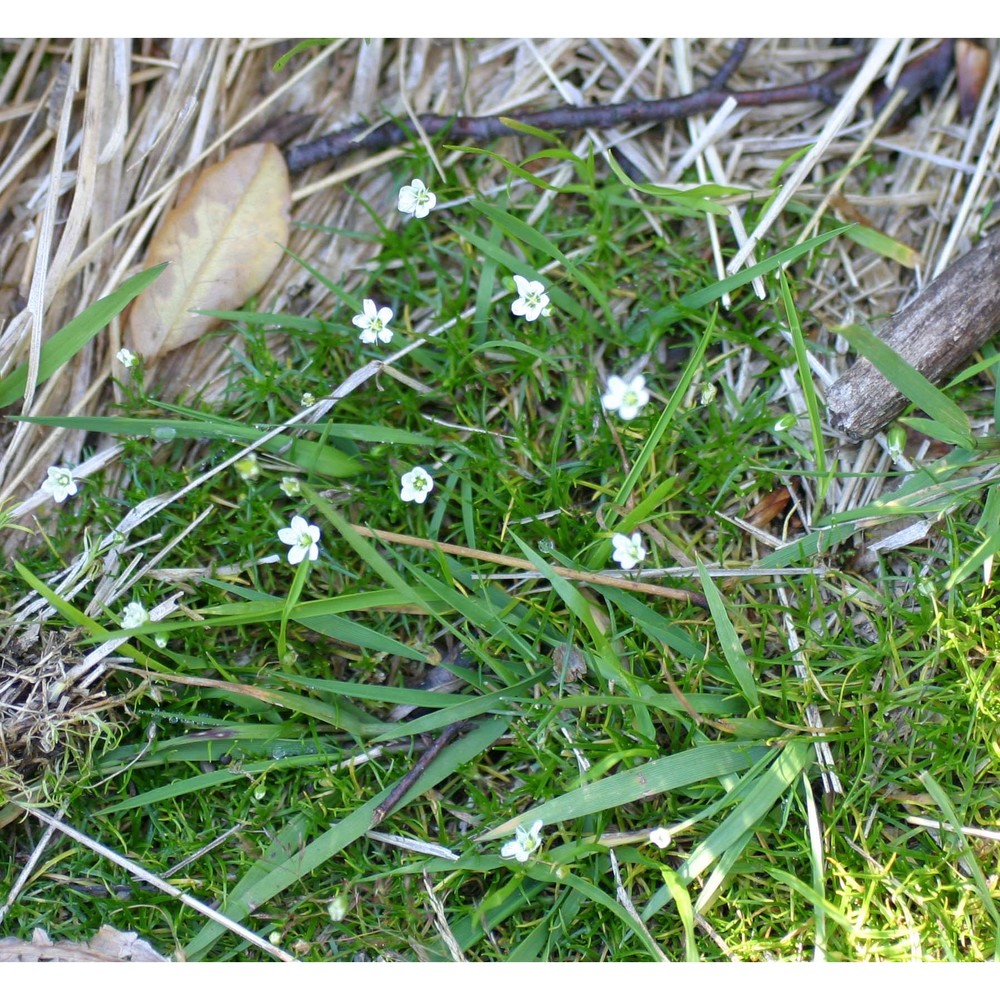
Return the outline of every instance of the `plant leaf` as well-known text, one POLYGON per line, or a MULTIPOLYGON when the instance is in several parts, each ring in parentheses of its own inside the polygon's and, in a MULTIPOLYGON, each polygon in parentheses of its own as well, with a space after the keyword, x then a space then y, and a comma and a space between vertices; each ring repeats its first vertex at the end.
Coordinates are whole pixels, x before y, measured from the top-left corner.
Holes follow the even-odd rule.
POLYGON ((172 264, 160 281, 138 298, 130 315, 131 343, 148 361, 198 338, 216 323, 216 318, 198 315, 193 310, 238 308, 262 288, 281 258, 289 234, 290 188, 286 162, 275 144, 259 143, 235 149, 221 162, 204 170, 185 199, 166 215, 147 252, 147 266, 169 259, 172 264))
MULTIPOLYGON (((73 356, 161 274, 166 265, 162 264, 148 268, 125 281, 117 290, 95 302, 48 339, 42 346, 39 364, 38 380, 39 384, 47 379, 73 356)), ((24 395, 27 379, 28 365, 26 361, 0 381, 0 407, 6 407, 24 395)))

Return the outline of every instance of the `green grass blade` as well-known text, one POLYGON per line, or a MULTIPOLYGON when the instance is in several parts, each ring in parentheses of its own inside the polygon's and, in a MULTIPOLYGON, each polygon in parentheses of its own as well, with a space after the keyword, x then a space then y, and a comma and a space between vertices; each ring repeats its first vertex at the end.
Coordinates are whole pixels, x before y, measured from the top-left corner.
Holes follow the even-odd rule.
MULTIPOLYGON (((45 426, 56 426, 126 437, 145 437, 159 439, 221 440, 250 443, 258 440, 269 428, 250 427, 245 424, 213 417, 200 420, 157 419, 91 416, 87 417, 20 417, 16 419, 45 426)), ((262 452, 278 455, 314 475, 341 478, 357 475, 363 467, 358 460, 327 444, 281 434, 259 445, 262 452)))
POLYGON ((860 325, 849 325, 837 329, 857 352, 869 360, 886 379, 890 382, 911 402, 944 427, 957 444, 966 447, 974 447, 970 423, 964 411, 881 339, 860 325))
POLYGON ((698 560, 698 569, 703 591, 707 599, 719 641, 726 661, 744 697, 752 708, 756 710, 760 708, 760 701, 754 676, 736 630, 729 618, 724 599, 703 564, 698 560))
MULTIPOLYGON (((373 810, 390 793, 391 787, 367 801, 342 820, 304 846, 299 847, 305 831, 298 820, 294 820, 276 836, 276 849, 247 873, 230 894, 223 912, 238 922, 297 881, 307 877, 371 828, 373 810), (299 849, 289 851, 292 845, 299 849)), ((507 723, 503 720, 489 720, 446 748, 431 764, 397 806, 397 810, 445 779, 459 767, 488 749, 506 731, 507 723)), ((199 960, 225 930, 215 923, 207 923, 185 949, 188 960, 199 960)))
POLYGON ((986 879, 979 861, 961 829, 962 825, 952 803, 942 787, 926 770, 920 776, 921 781, 940 810, 951 830, 941 830, 942 840, 953 839, 958 846, 960 856, 971 875, 977 896, 994 923, 994 960, 1000 958, 1000 912, 994 900, 994 893, 986 879))
MULTIPOLYGON (((38 374, 38 385, 45 381, 69 360, 162 273, 167 263, 154 266, 128 279, 115 291, 94 303, 46 340, 41 349, 38 374)), ((28 365, 27 361, 0 381, 0 407, 6 407, 24 395, 27 383, 28 365)))
MULTIPOLYGON (((688 389, 700 370, 702 361, 713 336, 718 313, 713 311, 705 331, 692 351, 678 382, 652 430, 644 442, 640 452, 622 483, 614 499, 614 507, 623 509, 636 484, 654 458, 664 436, 671 425, 675 415, 683 403, 688 389)), ((608 512, 607 522, 609 529, 616 526, 616 514, 613 510, 608 512)), ((606 552, 602 552, 594 558, 606 558, 606 552)))
POLYGON ((694 922, 694 913, 690 896, 685 885, 681 881, 673 870, 665 865, 661 865, 660 874, 674 902, 682 924, 684 937, 685 961, 690 962, 696 962, 700 961, 696 940, 694 922))
POLYGON ((679 877, 688 882, 695 878, 721 857, 728 847, 755 825, 798 778, 812 757, 812 747, 807 741, 794 741, 788 744, 769 770, 763 775, 755 778, 745 797, 726 819, 703 841, 699 844, 678 870, 679 877))
POLYGON ((819 481, 817 508, 822 508, 823 500, 829 487, 829 475, 826 456, 827 452, 821 418, 819 403, 809 362, 808 352, 790 287, 783 269, 778 271, 781 296, 789 326, 796 357, 800 383, 808 415, 813 446, 812 457, 819 481))
POLYGON ((518 825, 530 826, 537 819, 548 825, 607 810, 653 795, 705 781, 709 779, 749 769, 769 751, 761 743, 749 742, 708 744, 680 752, 601 779, 562 795, 524 812, 477 838, 487 840, 509 836, 518 825))

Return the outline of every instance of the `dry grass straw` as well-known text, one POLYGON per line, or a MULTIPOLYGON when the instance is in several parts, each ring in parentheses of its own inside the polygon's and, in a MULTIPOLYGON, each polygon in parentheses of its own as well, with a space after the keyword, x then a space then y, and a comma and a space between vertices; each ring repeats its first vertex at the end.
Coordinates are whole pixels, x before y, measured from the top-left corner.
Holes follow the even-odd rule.
MULTIPOLYGON (((343 40, 297 56, 278 74, 271 67, 291 42, 215 39, 97 40, 3 42, 9 67, 0 85, 0 376, 27 360, 34 376, 42 343, 65 323, 139 269, 147 241, 166 209, 183 196, 197 171, 275 120, 302 113, 315 116, 311 137, 357 121, 423 113, 507 114, 565 103, 599 103, 674 95, 699 85, 723 63, 732 46, 727 41, 604 40, 343 40)), ((801 303, 819 326, 806 332, 822 347, 837 347, 826 326, 890 313, 946 263, 967 249, 983 207, 996 197, 997 77, 995 66, 973 121, 960 120, 953 80, 899 133, 888 135, 856 89, 832 111, 813 103, 779 105, 615 133, 566 137, 574 149, 611 142, 656 182, 674 178, 691 161, 705 178, 743 187, 761 203, 772 193, 772 175, 792 153, 816 143, 809 165, 783 193, 825 212, 832 178, 864 144, 876 162, 894 156, 892 169, 878 175, 859 169, 843 180, 839 195, 881 231, 918 250, 924 263, 917 274, 845 240, 813 270, 811 294, 801 303)), ((395 218, 393 179, 387 165, 404 150, 317 166, 293 180, 293 221, 371 232, 374 224, 357 199, 367 200, 387 221, 395 218)), ((120 474, 114 442, 93 443, 80 432, 9 422, 0 427, 0 504, 29 498, 17 509, 27 527, 47 465, 58 464, 104 470, 109 484, 120 474)), ((36 632, 37 654, 25 653, 17 625, 8 639, 1 703, 20 700, 26 716, 12 728, 34 762, 51 750, 51 720, 67 708, 51 692, 65 687, 67 639, 36 632), (34 690, 21 686, 36 654, 34 690)), ((117 320, 42 386, 30 377, 23 415, 103 414, 118 395, 111 364, 124 336, 117 320)), ((798 83, 850 54, 821 41, 757 39, 729 83, 734 90, 798 83)), ((173 396, 216 395, 225 384, 231 357, 222 338, 176 352, 158 370, 173 396)), ((362 280, 372 245, 328 232, 292 227, 291 251, 349 288, 362 280)), ((137 577, 160 563, 169 547, 142 565, 125 560, 123 542, 109 538, 96 558, 82 553, 63 586, 68 595, 97 580, 104 583, 96 608, 109 606, 137 577)), ((286 257, 258 298, 266 311, 323 314, 331 309, 326 290, 286 257)), ((760 364, 748 349, 730 353, 723 374, 741 400, 753 391, 760 364)), ((748 258, 754 250, 735 212, 712 238, 721 277, 734 239, 748 258)), ((922 49, 922 45, 876 46, 868 70, 873 77, 922 49)), ((873 470, 885 459, 879 441, 843 453, 853 473, 873 470)), ((106 706, 97 673, 73 710, 83 720, 106 706)), ((845 362, 837 352, 812 359, 819 383, 828 385, 845 362)), ((781 215, 758 234, 784 246, 795 231, 781 215)), ((859 501, 849 476, 826 498, 836 509, 859 501)), ((498 167, 475 180, 483 194, 509 181, 498 167)), ((520 138, 498 142, 499 151, 514 158, 528 148, 520 138)), ((789 381, 787 406, 802 413, 798 389, 789 381)), ((431 157, 460 165, 460 154, 438 149, 431 157)), ((9 532, 3 543, 9 552, 20 533, 9 532)))

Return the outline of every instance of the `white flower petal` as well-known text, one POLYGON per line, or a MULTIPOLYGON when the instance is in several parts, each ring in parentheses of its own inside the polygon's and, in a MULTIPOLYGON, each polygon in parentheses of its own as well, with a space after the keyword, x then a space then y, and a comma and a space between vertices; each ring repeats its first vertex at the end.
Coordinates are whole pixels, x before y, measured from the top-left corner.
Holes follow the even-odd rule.
POLYGON ((645 380, 643 376, 637 375, 627 382, 618 376, 613 375, 608 378, 608 387, 606 392, 602 397, 602 406, 607 410, 616 410, 620 418, 627 421, 635 418, 643 407, 649 402, 650 396, 649 392, 645 387, 645 380))
POLYGON ((77 493, 78 488, 70 468, 54 466, 47 469, 47 477, 41 486, 41 490, 51 494, 56 503, 61 503, 77 493))
POLYGON ((672 839, 670 832, 661 826, 649 832, 649 842, 661 849, 665 849, 670 846, 672 839))
POLYGON ((613 549, 612 559, 620 565, 623 570, 629 570, 633 568, 644 559, 647 553, 642 543, 641 533, 635 532, 631 537, 621 534, 615 534, 612 539, 613 549))
POLYGON ((514 275, 513 278, 519 297, 524 298, 529 294, 531 282, 523 276, 519 275, 514 275))
POLYGON ((291 565, 297 565, 307 558, 311 561, 318 559, 318 543, 320 536, 320 529, 315 525, 311 524, 299 515, 295 515, 287 528, 279 529, 278 534, 279 541, 289 546, 288 560, 291 565))
POLYGON ((430 474, 418 465, 402 476, 400 482, 400 498, 405 502, 414 502, 422 504, 434 487, 434 481, 430 474))
POLYGON ((146 623, 149 619, 148 613, 139 602, 134 601, 127 604, 123 611, 121 621, 121 627, 124 629, 131 629, 140 627, 146 623))

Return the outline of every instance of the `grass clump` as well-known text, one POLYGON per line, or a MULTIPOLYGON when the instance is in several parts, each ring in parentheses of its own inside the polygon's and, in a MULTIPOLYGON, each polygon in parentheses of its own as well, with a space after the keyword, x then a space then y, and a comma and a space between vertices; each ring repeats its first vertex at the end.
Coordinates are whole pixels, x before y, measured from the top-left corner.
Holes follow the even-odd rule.
MULTIPOLYGON (((870 474, 882 487, 850 509, 837 506, 852 478, 830 449, 809 367, 823 347, 806 338, 805 288, 816 262, 846 235, 832 224, 803 244, 784 231, 734 280, 715 277, 700 221, 725 214, 735 192, 705 185, 639 192, 615 168, 545 135, 546 153, 517 164, 474 149, 442 170, 417 156, 393 165, 394 189, 422 176, 438 199, 427 218, 385 220, 384 205, 367 206, 378 227, 364 272, 344 277, 302 259, 302 280, 323 285, 333 306, 319 316, 263 312, 266 302, 223 317, 235 340, 224 393, 173 401, 168 387, 123 371, 121 407, 107 416, 53 417, 51 423, 123 441, 119 463, 83 479, 47 537, 102 536, 94 558, 115 554, 115 588, 91 569, 72 593, 55 589, 69 551, 56 543, 24 549, 7 593, 37 585, 88 647, 112 637, 140 689, 118 734, 47 791, 86 834, 161 874, 292 956, 311 960, 402 959, 554 960, 983 959, 996 956, 996 843, 956 830, 995 826, 1000 692, 992 668, 994 600, 973 574, 946 588, 993 525, 975 444, 870 474), (932 517, 936 547, 862 553, 859 523, 932 517), (651 398, 631 420, 601 405, 609 377, 643 375, 651 398), (433 738, 450 725, 456 735, 380 822, 373 815, 433 738), (363 344, 353 320, 369 301, 391 310, 392 342, 363 344), (534 320, 515 314, 515 275, 542 285, 549 302, 534 320), (614 569, 612 536, 639 534, 645 558, 632 572, 614 569), (418 502, 404 500, 400 482, 417 466, 434 484, 418 502), (121 613, 130 600, 165 612, 122 633, 121 613), (655 585, 685 588, 695 599, 667 601, 655 585), (650 585, 644 593, 619 588, 622 578, 650 585), (469 178, 502 178, 490 194, 469 178), (909 824, 943 816, 949 830, 909 824), (147 502, 149 517, 125 524, 147 502)), ((38 923, 94 931, 103 923, 130 926, 165 952, 212 960, 261 957, 260 950, 78 845, 67 846, 64 882, 32 879, 7 914, 8 933, 25 934, 38 923)), ((0 871, 5 887, 17 876, 13 852, 0 871)), ((333 238, 363 238, 313 220, 333 238)), ((21 788, 6 807, 33 806, 21 788)))

